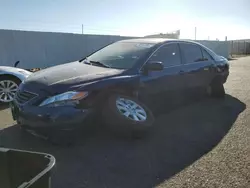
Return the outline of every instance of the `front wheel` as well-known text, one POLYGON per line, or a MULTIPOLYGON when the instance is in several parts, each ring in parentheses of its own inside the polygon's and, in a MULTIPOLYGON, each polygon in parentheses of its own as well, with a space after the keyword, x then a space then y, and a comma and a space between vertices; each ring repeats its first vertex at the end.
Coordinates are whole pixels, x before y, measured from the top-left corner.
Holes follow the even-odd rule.
POLYGON ((106 104, 103 108, 102 114, 105 122, 108 127, 113 131, 126 134, 128 133, 139 134, 147 132, 152 126, 154 121, 154 117, 151 111, 146 106, 136 99, 132 97, 117 94, 110 96, 106 104))

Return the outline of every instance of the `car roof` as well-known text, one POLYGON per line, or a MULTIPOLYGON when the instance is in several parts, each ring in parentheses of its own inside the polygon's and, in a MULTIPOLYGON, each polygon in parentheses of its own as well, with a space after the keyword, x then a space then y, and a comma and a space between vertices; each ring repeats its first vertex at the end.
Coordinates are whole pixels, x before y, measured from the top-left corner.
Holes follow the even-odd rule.
POLYGON ((165 38, 135 38, 137 39, 132 39, 122 40, 118 42, 128 42, 143 43, 148 43, 157 44, 161 43, 174 42, 188 42, 196 44, 200 44, 199 43, 189 40, 172 39, 165 38))
POLYGON ((128 42, 143 43, 150 43, 155 44, 164 42, 169 40, 173 40, 174 39, 159 38, 135 38, 137 39, 132 39, 122 40, 119 42, 128 42))

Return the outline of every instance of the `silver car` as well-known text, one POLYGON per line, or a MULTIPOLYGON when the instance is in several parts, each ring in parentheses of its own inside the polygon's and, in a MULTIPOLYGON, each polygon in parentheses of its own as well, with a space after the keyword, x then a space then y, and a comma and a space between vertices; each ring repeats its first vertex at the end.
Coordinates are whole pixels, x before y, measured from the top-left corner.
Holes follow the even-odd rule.
POLYGON ((18 68, 4 66, 0 66, 0 103, 7 103, 12 101, 15 94, 18 88, 19 84, 31 74, 33 74, 32 73, 26 70, 18 68))

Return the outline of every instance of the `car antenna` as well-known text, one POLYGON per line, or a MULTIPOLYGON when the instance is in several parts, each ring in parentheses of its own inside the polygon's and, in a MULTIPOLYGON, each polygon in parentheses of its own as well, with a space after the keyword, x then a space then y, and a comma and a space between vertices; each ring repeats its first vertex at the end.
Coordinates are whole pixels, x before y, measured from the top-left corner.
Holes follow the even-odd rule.
POLYGON ((21 61, 17 61, 16 63, 15 61, 14 67, 18 67, 17 66, 20 62, 21 61))

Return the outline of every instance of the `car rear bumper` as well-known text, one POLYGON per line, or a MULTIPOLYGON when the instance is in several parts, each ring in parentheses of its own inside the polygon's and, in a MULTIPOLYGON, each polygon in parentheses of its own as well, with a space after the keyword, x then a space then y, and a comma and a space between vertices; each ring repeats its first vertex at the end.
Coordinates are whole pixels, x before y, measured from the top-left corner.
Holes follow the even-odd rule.
POLYGON ((12 113, 14 121, 15 120, 20 124, 33 129, 40 129, 46 130, 44 129, 53 130, 73 130, 77 128, 81 127, 87 124, 87 120, 91 117, 94 111, 93 109, 79 109, 72 106, 52 107, 25 106, 18 105, 17 103, 13 102, 11 104, 12 113))

